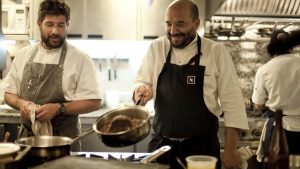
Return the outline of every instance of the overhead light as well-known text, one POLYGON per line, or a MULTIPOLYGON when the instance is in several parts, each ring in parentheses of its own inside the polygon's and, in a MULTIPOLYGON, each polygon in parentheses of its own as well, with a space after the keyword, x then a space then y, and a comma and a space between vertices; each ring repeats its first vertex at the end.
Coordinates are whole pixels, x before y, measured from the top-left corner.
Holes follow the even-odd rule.
POLYGON ((218 36, 217 39, 220 40, 228 40, 228 37, 226 36, 218 36))
POLYGON ((231 36, 230 35, 229 40, 239 40, 241 38, 236 36, 235 36, 231 36))

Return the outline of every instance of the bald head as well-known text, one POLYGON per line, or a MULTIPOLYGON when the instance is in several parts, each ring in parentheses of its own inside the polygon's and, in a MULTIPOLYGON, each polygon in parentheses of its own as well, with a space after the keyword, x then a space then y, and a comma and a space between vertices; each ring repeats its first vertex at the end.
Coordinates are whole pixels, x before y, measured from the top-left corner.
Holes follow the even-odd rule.
POLYGON ((166 11, 172 10, 175 9, 175 10, 182 9, 189 11, 190 17, 191 17, 193 21, 199 18, 199 14, 197 5, 190 0, 176 0, 174 1, 168 6, 166 11))
POLYGON ((195 39, 197 32, 196 32, 200 24, 200 22, 197 5, 192 2, 193 1, 187 0, 175 0, 168 6, 165 15, 165 20, 166 26, 165 24, 166 33, 171 45, 176 48, 183 48, 187 46, 191 42, 195 39))

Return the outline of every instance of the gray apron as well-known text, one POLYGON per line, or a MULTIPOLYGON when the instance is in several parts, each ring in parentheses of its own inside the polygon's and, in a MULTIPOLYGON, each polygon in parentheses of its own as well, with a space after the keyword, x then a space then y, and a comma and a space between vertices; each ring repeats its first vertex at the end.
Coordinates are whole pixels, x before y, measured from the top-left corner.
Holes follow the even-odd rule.
MULTIPOLYGON (((58 64, 47 64, 37 63, 33 62, 35 56, 38 50, 38 45, 35 46, 29 60, 26 64, 24 68, 21 84, 20 96, 22 99, 32 101, 37 104, 41 105, 49 103, 59 103, 66 102, 63 94, 62 85, 63 66, 65 59, 67 51, 67 46, 66 42, 63 46, 58 64)), ((58 136, 66 136, 72 138, 76 137, 79 133, 78 115, 58 115, 52 119, 51 122, 53 129, 53 135, 58 136)), ((22 127, 18 137, 26 137, 34 135, 31 129, 31 121, 28 119, 22 119, 22 127)), ((76 151, 80 149, 80 143, 76 144, 72 144, 72 150, 76 151)))

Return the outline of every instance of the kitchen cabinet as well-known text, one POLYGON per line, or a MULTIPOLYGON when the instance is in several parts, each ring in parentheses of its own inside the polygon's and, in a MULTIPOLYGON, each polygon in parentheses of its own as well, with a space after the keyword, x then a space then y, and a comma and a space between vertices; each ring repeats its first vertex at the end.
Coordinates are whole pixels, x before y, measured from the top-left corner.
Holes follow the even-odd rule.
MULTIPOLYGON (((156 0, 128 0, 124 1, 120 0, 67 0, 68 3, 71 9, 70 23, 68 29, 68 38, 92 39, 94 38, 108 40, 134 40, 151 39, 165 35, 165 31, 164 27, 165 23, 165 10, 167 7, 173 0, 166 0, 162 1, 156 0)), ((205 0, 200 0, 196 2, 199 6, 200 17, 203 18, 205 7, 205 0)), ((36 22, 39 3, 43 0, 34 0, 34 20, 36 22)), ((39 31, 36 25, 34 29, 35 34, 35 38, 39 39, 39 31)))
MULTIPOLYGON (((141 33, 139 37, 142 39, 152 39, 156 37, 164 36, 165 34, 165 11, 168 6, 174 0, 166 0, 162 1, 156 0, 141 0, 139 6, 140 17, 139 19, 140 25, 140 29, 141 33)), ((197 4, 199 12, 200 20, 200 30, 199 28, 200 33, 203 32, 204 26, 204 22, 206 7, 206 1, 204 0, 198 0, 194 2, 197 4)))
POLYGON ((165 10, 167 7, 173 0, 166 0, 162 1, 154 0, 142 0, 139 5, 140 5, 139 11, 141 16, 140 20, 141 30, 141 38, 145 39, 149 39, 165 35, 165 10))
POLYGON ((97 38, 112 40, 120 39, 133 40, 137 39, 137 0, 128 0, 124 1, 118 0, 68 0, 71 10, 71 18, 69 27, 68 31, 69 37, 79 37, 84 39, 97 38))

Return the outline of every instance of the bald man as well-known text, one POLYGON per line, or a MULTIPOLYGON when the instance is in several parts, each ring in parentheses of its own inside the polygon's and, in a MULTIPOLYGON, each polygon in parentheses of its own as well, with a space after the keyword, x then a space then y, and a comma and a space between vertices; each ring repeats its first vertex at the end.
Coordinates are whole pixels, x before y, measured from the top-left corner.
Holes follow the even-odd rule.
POLYGON ((171 150, 156 160, 161 163, 168 164, 173 168, 181 168, 176 159, 178 156, 184 163, 187 156, 199 154, 215 156, 218 160, 217 165, 217 169, 221 169, 220 146, 218 135, 218 124, 220 115, 224 112, 225 128, 225 146, 224 155, 222 159, 223 163, 226 168, 232 168, 239 164, 240 158, 236 150, 237 136, 237 129, 248 129, 248 124, 240 86, 231 57, 225 46, 219 43, 200 37, 197 32, 200 25, 198 6, 189 0, 175 0, 167 8, 165 14, 165 27, 166 35, 155 40, 151 44, 143 60, 135 80, 134 100, 138 100, 143 94, 145 103, 154 98, 154 106, 155 112, 153 124, 154 134, 149 145, 149 151, 152 151, 162 146, 167 145, 171 145, 171 150))

